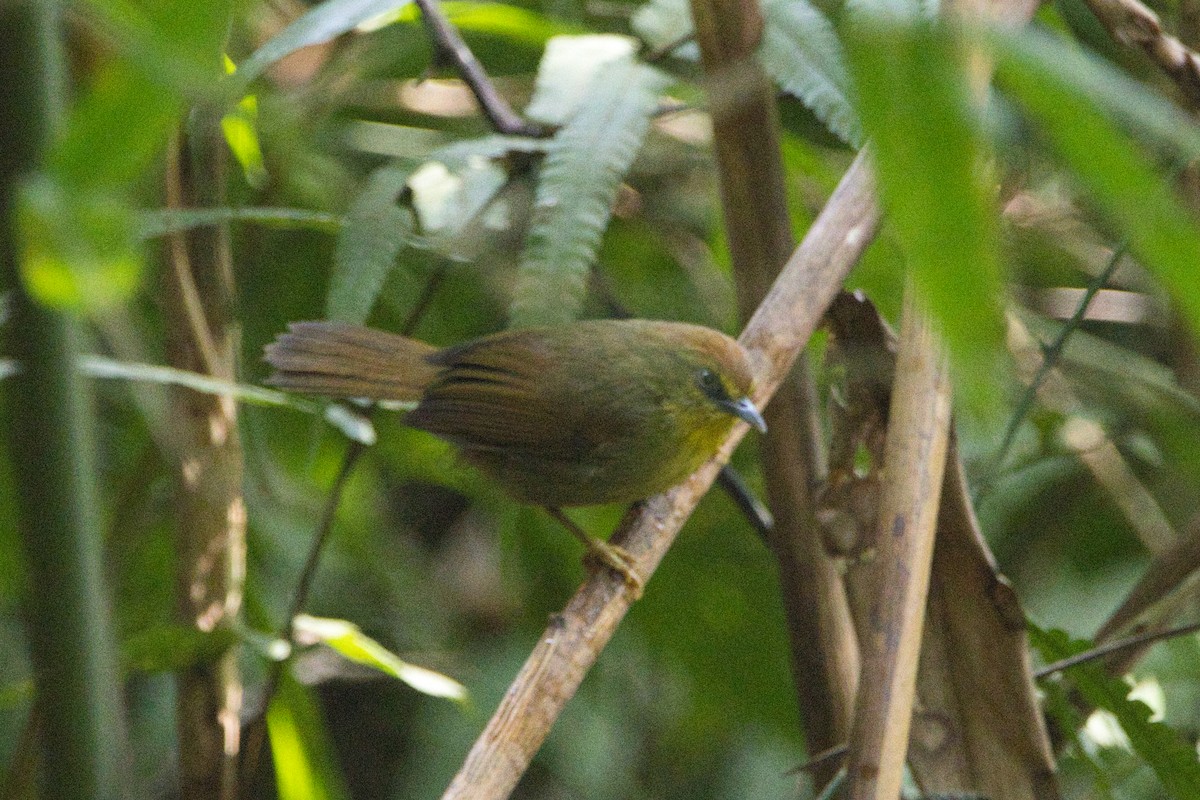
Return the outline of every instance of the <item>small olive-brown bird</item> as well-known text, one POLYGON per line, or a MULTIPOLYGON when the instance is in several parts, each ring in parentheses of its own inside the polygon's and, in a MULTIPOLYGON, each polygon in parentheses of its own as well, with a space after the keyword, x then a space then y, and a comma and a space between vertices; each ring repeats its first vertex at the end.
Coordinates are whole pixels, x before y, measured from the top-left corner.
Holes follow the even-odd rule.
POLYGON ((622 552, 581 532, 559 509, 563 507, 638 501, 680 483, 716 452, 738 418, 765 432, 764 418, 748 397, 753 381, 746 352, 736 341, 717 331, 691 324, 641 320, 593 320, 558 326, 509 330, 443 349, 403 336, 360 326, 330 322, 298 322, 265 349, 265 359, 276 371, 267 382, 280 388, 326 396, 416 403, 403 419, 407 425, 435 434, 457 446, 465 457, 519 501, 545 507, 602 559, 636 581, 622 552))

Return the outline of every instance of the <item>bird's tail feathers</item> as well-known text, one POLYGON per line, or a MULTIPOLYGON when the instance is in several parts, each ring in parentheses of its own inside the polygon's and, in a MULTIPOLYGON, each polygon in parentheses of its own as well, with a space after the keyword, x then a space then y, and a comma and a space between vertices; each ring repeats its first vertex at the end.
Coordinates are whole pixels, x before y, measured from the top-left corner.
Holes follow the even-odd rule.
POLYGON ((430 345, 399 335, 361 326, 334 322, 308 321, 289 324, 289 330, 265 348, 264 358, 276 371, 266 382, 281 389, 342 398, 361 398, 410 402, 419 400, 425 389, 441 369, 426 359, 438 350, 430 345))

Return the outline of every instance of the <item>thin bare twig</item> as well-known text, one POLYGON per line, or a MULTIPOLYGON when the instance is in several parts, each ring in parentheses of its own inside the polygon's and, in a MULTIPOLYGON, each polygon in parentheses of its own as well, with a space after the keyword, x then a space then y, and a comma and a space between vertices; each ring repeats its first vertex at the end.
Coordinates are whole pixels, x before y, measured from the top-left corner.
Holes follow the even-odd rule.
POLYGON ((1024 420, 1032 409, 1042 385, 1057 367, 1070 337, 1081 326, 1089 306, 1096 295, 1110 280, 1128 249, 1128 241, 1123 241, 1114 251, 1105 267, 1087 286, 1071 317, 1064 322, 1053 342, 1043 348, 1043 360, 1023 393, 1010 418, 999 446, 991 461, 991 468, 986 479, 980 483, 973 494, 973 501, 977 506, 979 501, 988 494, 1024 420))
POLYGON ((542 137, 548 135, 548 131, 540 126, 522 119, 496 89, 481 64, 469 48, 458 31, 449 21, 438 4, 437 0, 415 0, 436 47, 435 58, 450 60, 472 92, 492 126, 502 134, 519 136, 542 137))
MULTIPOLYGON (((556 614, 443 796, 444 800, 496 800, 509 796, 564 707, 632 604, 633 594, 622 577, 607 569, 590 575, 560 615, 556 614)), ((849 272, 876 233, 880 219, 867 155, 859 155, 739 338, 753 359, 757 378, 752 399, 762 406, 776 392, 849 272)), ((748 428, 739 424, 715 458, 679 487, 635 506, 610 541, 623 547, 632 557, 637 573, 649 577, 660 563, 678 531, 748 428)))
POLYGON ((1148 632, 1113 641, 1050 664, 1037 670, 1034 674, 1035 678, 1042 679, 1056 673, 1088 662, 1106 657, 1116 652, 1186 635, 1200 631, 1200 622, 1164 630, 1148 632))

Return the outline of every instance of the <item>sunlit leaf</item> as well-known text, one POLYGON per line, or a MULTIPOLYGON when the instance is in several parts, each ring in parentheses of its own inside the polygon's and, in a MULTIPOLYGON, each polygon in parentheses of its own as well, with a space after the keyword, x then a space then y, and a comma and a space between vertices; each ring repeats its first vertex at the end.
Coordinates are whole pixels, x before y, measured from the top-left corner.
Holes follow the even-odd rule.
POLYGON ((349 792, 336 768, 337 759, 318 706, 310 691, 298 684, 286 670, 281 677, 278 690, 269 706, 266 720, 279 800, 348 800, 349 792))
MULTIPOLYGON (((223 116, 221 122, 223 134, 230 149, 241 166, 247 182, 251 187, 260 188, 265 184, 267 177, 262 151, 257 132, 258 116, 257 96, 249 94, 242 98, 233 110, 223 116)), ((236 67, 227 56, 225 62, 227 74, 236 73, 236 67)))
POLYGON ((550 125, 564 125, 585 102, 593 101, 591 91, 598 73, 607 65, 617 61, 627 62, 635 52, 636 41, 628 37, 608 34, 555 37, 548 42, 536 77, 534 94, 525 112, 530 119, 550 125))
POLYGON ((56 307, 81 310, 104 308, 132 297, 139 284, 143 267, 143 256, 135 233, 136 219, 132 210, 120 196, 97 190, 73 192, 54 176, 44 174, 26 183, 19 194, 18 220, 24 245, 22 277, 30 294, 40 302, 56 307))
POLYGON ((449 677, 425 668, 407 663, 365 634, 356 626, 344 620, 300 615, 292 622, 297 639, 322 642, 349 660, 371 667, 400 680, 423 694, 464 702, 468 697, 466 688, 449 677))
MULTIPOLYGON (((1091 706, 1111 712, 1116 718, 1135 752, 1152 768, 1166 790, 1177 800, 1188 800, 1200 796, 1200 765, 1194 749, 1175 730, 1160 722, 1151 722, 1151 709, 1142 701, 1129 699, 1131 686, 1121 678, 1107 675, 1101 662, 1089 662, 1067 669, 1064 676, 1091 706)), ((1073 641, 1061 630, 1044 631, 1030 624, 1030 642, 1048 662, 1058 661, 1088 650, 1092 646, 1087 642, 1073 641)))

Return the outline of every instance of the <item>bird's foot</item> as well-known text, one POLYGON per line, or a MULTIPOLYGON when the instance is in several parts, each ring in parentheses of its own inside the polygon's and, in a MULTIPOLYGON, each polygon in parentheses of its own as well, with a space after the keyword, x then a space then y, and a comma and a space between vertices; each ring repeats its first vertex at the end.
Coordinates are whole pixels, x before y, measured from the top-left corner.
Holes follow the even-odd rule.
POLYGON ((586 564, 593 565, 599 563, 612 569, 622 575, 626 583, 634 592, 634 599, 640 598, 644 590, 645 582, 635 567, 635 561, 632 555, 622 547, 588 535, 585 545, 588 551, 584 558, 586 564))
POLYGON ((627 585, 633 590, 635 600, 640 598, 644 590, 645 582, 635 568, 635 560, 631 554, 619 546, 589 535, 573 521, 559 508, 547 507, 548 513, 559 522, 588 549, 584 559, 586 564, 602 564, 614 570, 623 576, 627 585))

